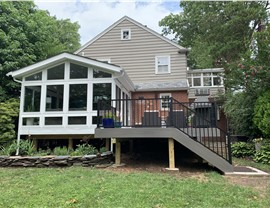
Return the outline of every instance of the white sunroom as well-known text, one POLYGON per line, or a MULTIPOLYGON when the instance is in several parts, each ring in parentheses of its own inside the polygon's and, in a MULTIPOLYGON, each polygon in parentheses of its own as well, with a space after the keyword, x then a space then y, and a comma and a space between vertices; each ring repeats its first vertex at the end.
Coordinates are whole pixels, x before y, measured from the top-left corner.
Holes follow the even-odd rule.
POLYGON ((102 98, 106 99, 125 98, 130 98, 130 92, 134 90, 133 83, 122 68, 112 64, 68 53, 63 53, 56 56, 21 69, 6 74, 13 77, 15 81, 21 83, 21 89, 20 110, 18 134, 18 139, 23 135, 37 137, 50 138, 62 136, 83 135, 93 135, 96 127, 97 119, 97 101, 102 98))

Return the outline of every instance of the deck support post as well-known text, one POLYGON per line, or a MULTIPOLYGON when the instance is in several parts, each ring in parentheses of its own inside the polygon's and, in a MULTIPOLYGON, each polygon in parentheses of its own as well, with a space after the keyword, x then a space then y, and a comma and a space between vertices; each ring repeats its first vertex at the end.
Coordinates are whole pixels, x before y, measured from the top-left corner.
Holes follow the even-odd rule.
POLYGON ((110 139, 108 138, 106 138, 106 141, 105 146, 107 151, 110 151, 110 139))
POLYGON ((68 149, 73 149, 73 139, 70 137, 69 136, 68 143, 68 149))
POLYGON ((169 168, 166 168, 166 170, 170 170, 177 171, 180 169, 176 168, 175 167, 175 161, 174 146, 174 139, 172 138, 168 138, 168 143, 169 159, 169 168))
POLYGON ((115 152, 115 164, 116 166, 120 166, 121 164, 121 144, 119 140, 120 139, 116 139, 115 152))

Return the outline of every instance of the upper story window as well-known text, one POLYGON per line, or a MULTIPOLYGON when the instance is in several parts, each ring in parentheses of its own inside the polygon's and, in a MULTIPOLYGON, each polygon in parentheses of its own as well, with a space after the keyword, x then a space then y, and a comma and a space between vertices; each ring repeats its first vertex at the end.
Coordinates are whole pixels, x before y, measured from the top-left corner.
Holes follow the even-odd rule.
POLYGON ((38 72, 40 73, 36 73, 32 75, 25 77, 25 80, 28 81, 35 81, 42 80, 42 72, 38 72))
POLYGON ((121 32, 121 40, 130 40, 131 38, 131 33, 130 29, 122 29, 121 32))
POLYGON ((200 73, 196 72, 198 73, 192 73, 188 75, 188 79, 190 87, 210 87, 219 86, 223 86, 223 79, 221 73, 217 72, 212 72, 200 73))
POLYGON ((48 70, 47 75, 47 79, 50 80, 55 80, 64 79, 65 64, 61 64, 61 65, 56 66, 49 69, 48 70))
POLYGON ((88 68, 84 66, 79 65, 71 63, 70 64, 70 79, 79 79, 88 78, 88 68))
POLYGON ((170 56, 156 56, 155 59, 155 73, 158 74, 166 73, 170 73, 170 56))

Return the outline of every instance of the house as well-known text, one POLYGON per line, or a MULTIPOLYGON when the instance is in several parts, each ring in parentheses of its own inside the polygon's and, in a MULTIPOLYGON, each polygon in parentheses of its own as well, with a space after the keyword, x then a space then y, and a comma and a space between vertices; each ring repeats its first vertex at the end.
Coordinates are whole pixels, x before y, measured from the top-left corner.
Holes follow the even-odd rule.
POLYGON ((164 37, 147 27, 128 17, 125 16, 83 46, 73 54, 63 53, 19 70, 8 73, 17 81, 21 83, 21 99, 19 125, 18 140, 23 136, 28 136, 39 146, 54 139, 60 139, 66 146, 74 147, 79 140, 85 138, 105 138, 107 148, 112 140, 111 138, 116 138, 116 164, 121 163, 121 142, 124 138, 130 141, 135 141, 139 138, 154 138, 164 141, 168 138, 170 169, 174 169, 174 140, 189 149, 221 170, 227 172, 232 170, 227 133, 217 126, 217 117, 219 110, 214 102, 209 102, 214 95, 211 91, 217 87, 222 89, 222 78, 217 75, 221 69, 209 69, 208 78, 201 74, 201 84, 208 79, 214 86, 205 85, 198 87, 197 71, 187 71, 187 49, 164 37), (102 128, 101 118, 105 118, 109 114, 113 114, 115 121, 121 122, 121 128, 102 128), (201 96, 205 86, 209 88, 205 94, 211 99, 201 101, 197 96, 198 92, 201 96), (206 117, 204 109, 208 109, 206 117))

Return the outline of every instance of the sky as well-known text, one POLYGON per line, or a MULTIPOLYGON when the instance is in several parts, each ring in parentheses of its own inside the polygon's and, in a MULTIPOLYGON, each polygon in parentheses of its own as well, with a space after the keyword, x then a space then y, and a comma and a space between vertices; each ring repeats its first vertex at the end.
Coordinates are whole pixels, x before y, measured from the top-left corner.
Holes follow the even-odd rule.
MULTIPOLYGON (((33 0, 40 10, 48 10, 51 16, 55 16, 59 19, 69 19, 73 22, 77 22, 80 26, 79 32, 81 37, 80 45, 83 45, 121 18, 126 15, 139 22, 144 25, 145 25, 159 33, 163 30, 158 26, 158 22, 163 18, 171 13, 180 13, 179 0, 116 0, 54 0, 33 0)), ((168 38, 173 38, 173 36, 169 36, 168 38)))

